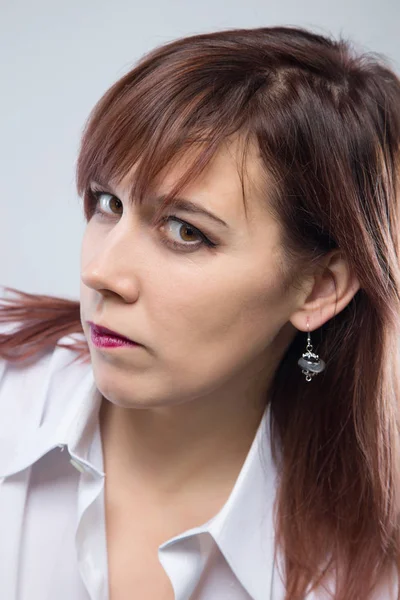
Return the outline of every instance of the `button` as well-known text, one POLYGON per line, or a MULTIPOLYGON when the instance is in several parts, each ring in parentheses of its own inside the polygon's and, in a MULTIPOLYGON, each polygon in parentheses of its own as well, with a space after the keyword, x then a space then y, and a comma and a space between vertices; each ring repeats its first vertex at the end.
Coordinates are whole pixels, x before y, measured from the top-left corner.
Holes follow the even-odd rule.
POLYGON ((71 457, 70 462, 76 469, 82 473, 86 472, 85 471, 85 468, 79 463, 72 458, 71 457))

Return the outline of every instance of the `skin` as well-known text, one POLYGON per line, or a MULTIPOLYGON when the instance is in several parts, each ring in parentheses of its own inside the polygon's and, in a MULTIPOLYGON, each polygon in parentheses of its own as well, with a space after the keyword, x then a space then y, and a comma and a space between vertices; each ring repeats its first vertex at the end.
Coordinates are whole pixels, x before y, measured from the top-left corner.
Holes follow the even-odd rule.
MULTIPOLYGON (((345 308, 359 288, 358 280, 350 273, 345 259, 337 249, 326 255, 314 272, 303 276, 289 291, 284 285, 282 265, 283 257, 280 226, 267 209, 259 188, 261 163, 255 145, 250 148, 247 161, 246 195, 249 208, 247 219, 243 208, 241 183, 238 173, 239 139, 233 138, 225 144, 209 167, 179 194, 215 213, 229 225, 227 229, 202 216, 169 209, 170 213, 191 224, 219 245, 213 250, 204 245, 191 252, 174 250, 161 243, 162 237, 189 245, 198 243, 199 237, 174 221, 154 227, 150 225, 151 206, 131 206, 128 201, 129 179, 134 176, 134 170, 112 191, 123 204, 123 211, 116 212, 109 196, 102 196, 106 219, 95 214, 87 225, 83 240, 81 258, 81 320, 89 346, 95 381, 104 398, 101 413, 102 440, 109 486, 110 502, 115 506, 131 506, 133 497, 144 506, 161 507, 164 515, 168 512, 168 524, 160 519, 160 533, 154 541, 155 546, 185 527, 195 526, 212 517, 227 499, 249 449, 264 410, 271 378, 286 348, 299 330, 306 332, 308 319, 311 332, 345 308), (138 348, 98 349, 92 344, 88 320, 96 322, 144 345, 138 348)), ((174 185, 183 163, 178 163, 162 177, 159 191, 165 193, 174 185)))

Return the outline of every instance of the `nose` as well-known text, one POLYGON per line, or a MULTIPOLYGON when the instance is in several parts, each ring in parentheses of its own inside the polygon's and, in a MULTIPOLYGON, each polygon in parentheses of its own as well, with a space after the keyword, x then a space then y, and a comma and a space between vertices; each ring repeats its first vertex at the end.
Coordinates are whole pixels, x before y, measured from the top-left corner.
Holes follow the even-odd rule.
POLYGON ((124 231, 122 226, 119 230, 117 226, 106 235, 95 237, 89 235, 84 237, 82 244, 81 259, 81 280, 84 285, 97 291, 104 295, 115 294, 121 297, 126 302, 135 302, 137 298, 139 287, 138 273, 133 266, 139 263, 136 239, 132 231, 124 231))

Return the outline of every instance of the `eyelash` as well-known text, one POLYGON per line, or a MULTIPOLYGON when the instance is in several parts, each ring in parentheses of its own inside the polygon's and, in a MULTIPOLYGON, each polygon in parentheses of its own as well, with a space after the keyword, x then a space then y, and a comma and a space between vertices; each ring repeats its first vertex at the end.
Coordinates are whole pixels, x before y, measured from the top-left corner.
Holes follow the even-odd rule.
MULTIPOLYGON (((169 221, 175 221, 191 229, 201 238, 201 242, 197 245, 190 243, 181 243, 173 241, 168 241, 166 237, 161 237, 161 242, 165 245, 175 250, 179 250, 185 252, 192 252, 205 245, 211 248, 215 248, 217 244, 213 242, 208 238, 198 229, 186 221, 180 219, 174 215, 169 215, 162 218, 160 223, 163 224, 169 221), (183 249, 185 248, 192 248, 190 249, 183 249)), ((99 209, 99 199, 103 194, 108 195, 114 198, 118 198, 109 192, 97 190, 88 190, 89 208, 89 218, 96 214, 101 218, 107 218, 111 215, 108 215, 99 209)))

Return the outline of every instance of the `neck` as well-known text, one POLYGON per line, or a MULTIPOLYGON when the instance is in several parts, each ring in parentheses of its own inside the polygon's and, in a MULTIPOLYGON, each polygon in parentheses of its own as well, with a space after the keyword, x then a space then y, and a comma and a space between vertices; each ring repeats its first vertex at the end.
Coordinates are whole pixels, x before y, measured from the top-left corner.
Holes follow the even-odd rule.
POLYGON ((146 496, 153 502, 160 502, 164 505, 170 500, 195 494, 201 497, 205 493, 226 496, 226 490, 232 488, 247 455, 262 417, 267 402, 244 394, 238 395, 237 389, 235 398, 232 393, 220 394, 218 400, 214 397, 197 399, 172 406, 141 409, 122 407, 103 399, 100 414, 105 470, 108 480, 110 474, 114 485, 132 498, 132 493, 146 496))

